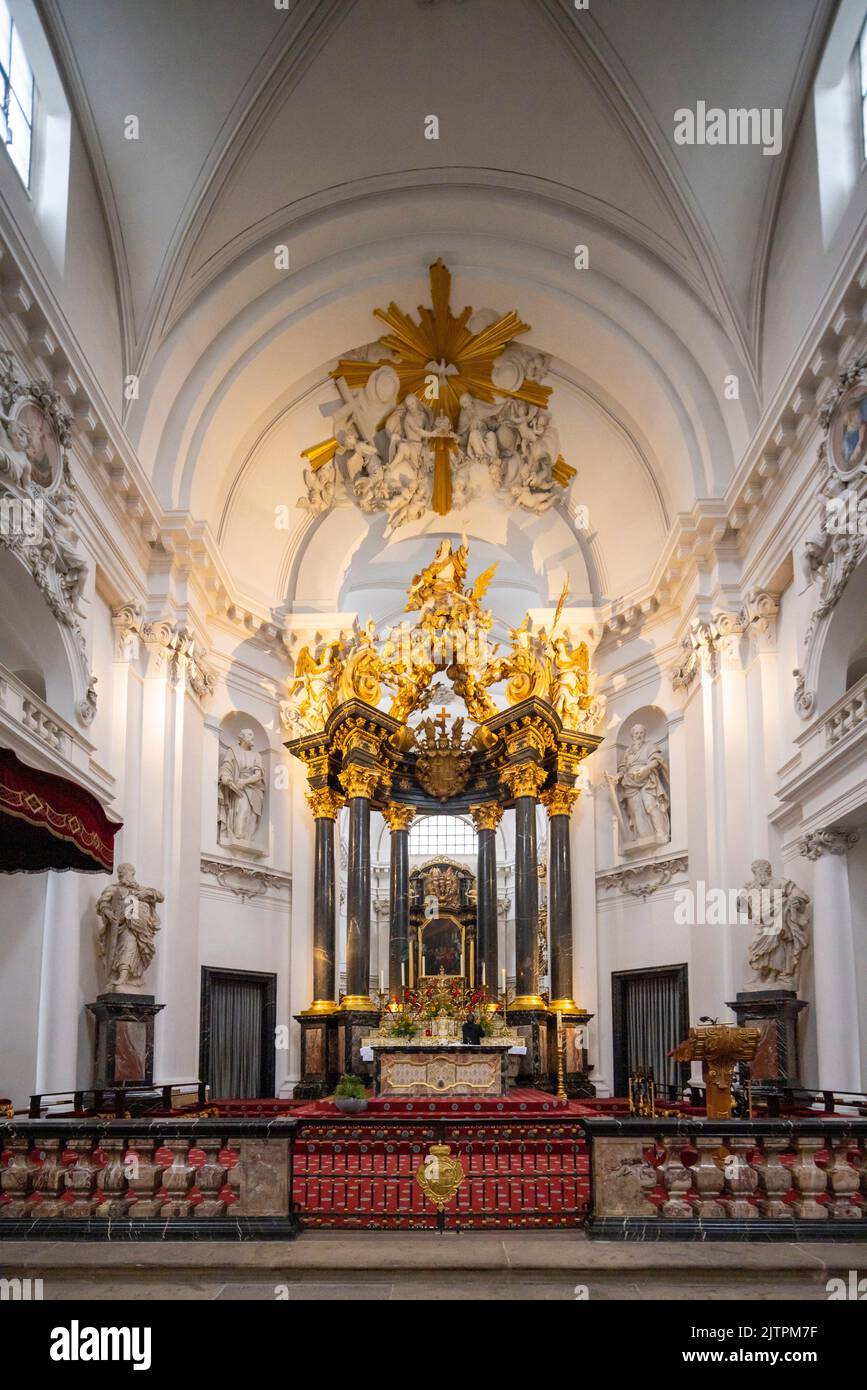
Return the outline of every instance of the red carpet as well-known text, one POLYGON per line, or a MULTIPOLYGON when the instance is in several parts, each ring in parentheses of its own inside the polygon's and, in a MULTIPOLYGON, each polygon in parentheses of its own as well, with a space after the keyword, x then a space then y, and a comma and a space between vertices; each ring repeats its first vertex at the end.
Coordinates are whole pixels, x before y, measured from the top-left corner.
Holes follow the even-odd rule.
MULTIPOLYGON (((397 1117, 421 1119, 436 1118, 512 1117, 516 1118, 542 1116, 554 1118, 565 1115, 573 1116, 589 1112, 574 1102, 560 1103, 553 1095, 529 1088, 513 1088, 502 1098, 475 1099, 470 1097, 428 1099, 387 1099, 379 1097, 369 1099, 367 1109, 361 1114, 373 1118, 397 1117)), ((303 1104, 291 1111, 295 1118, 320 1117, 339 1118, 341 1114, 332 1098, 303 1104)), ((349 1116, 357 1120, 362 1116, 349 1116)))

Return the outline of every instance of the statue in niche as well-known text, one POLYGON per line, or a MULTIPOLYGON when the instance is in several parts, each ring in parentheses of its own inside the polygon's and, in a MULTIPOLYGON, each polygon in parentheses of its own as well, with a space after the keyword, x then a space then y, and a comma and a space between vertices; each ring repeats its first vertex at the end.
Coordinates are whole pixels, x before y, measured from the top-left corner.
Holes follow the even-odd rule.
POLYGON ((137 882, 133 864, 121 864, 118 868, 118 881, 105 889, 97 901, 96 911, 100 921, 97 936, 97 952, 106 974, 106 989, 107 993, 137 991, 142 989, 143 977, 155 954, 155 935, 160 927, 155 905, 164 901, 164 895, 154 888, 144 887, 137 882))
POLYGON ((644 724, 636 723, 630 731, 630 742, 621 759, 615 776, 608 775, 615 792, 621 820, 629 839, 636 842, 650 839, 660 846, 670 841, 670 801, 667 770, 663 752, 650 743, 644 724))
POLYGON ((265 775, 261 757, 254 747, 255 734, 248 728, 239 731, 237 748, 226 748, 220 763, 218 782, 219 842, 228 846, 252 846, 263 814, 265 789, 265 775))
POLYGON ((753 923, 754 930, 749 949, 749 963, 755 975, 746 985, 747 990, 772 988, 797 991, 801 957, 808 943, 813 910, 810 896, 790 880, 774 879, 771 863, 766 860, 756 860, 751 865, 752 878, 745 884, 738 897, 739 911, 753 923))

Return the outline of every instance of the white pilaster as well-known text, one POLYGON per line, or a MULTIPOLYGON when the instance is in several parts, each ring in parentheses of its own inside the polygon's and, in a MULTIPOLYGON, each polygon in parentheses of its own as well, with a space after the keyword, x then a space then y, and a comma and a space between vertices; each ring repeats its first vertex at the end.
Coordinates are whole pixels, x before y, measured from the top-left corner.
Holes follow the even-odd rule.
POLYGON ((813 897, 814 1002, 820 1088, 861 1092, 861 1077, 857 989, 853 929, 846 854, 858 836, 835 828, 807 834, 800 843, 800 852, 814 862, 813 897))

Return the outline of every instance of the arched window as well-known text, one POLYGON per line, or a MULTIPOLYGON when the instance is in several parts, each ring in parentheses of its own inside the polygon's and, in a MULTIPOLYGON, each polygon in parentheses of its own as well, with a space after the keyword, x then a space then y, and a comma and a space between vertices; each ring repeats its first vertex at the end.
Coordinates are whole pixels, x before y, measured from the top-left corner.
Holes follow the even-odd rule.
POLYGON ((409 854, 426 857, 438 854, 451 855, 474 855, 477 850, 477 838, 475 829, 469 820, 457 816, 429 815, 420 819, 411 826, 409 837, 409 854))
POLYGON ((13 164, 25 187, 29 189, 31 182, 31 161, 35 95, 35 84, 32 70, 23 46, 19 30, 10 13, 6 0, 0 0, 0 76, 3 86, 3 96, 0 105, 2 137, 13 164))

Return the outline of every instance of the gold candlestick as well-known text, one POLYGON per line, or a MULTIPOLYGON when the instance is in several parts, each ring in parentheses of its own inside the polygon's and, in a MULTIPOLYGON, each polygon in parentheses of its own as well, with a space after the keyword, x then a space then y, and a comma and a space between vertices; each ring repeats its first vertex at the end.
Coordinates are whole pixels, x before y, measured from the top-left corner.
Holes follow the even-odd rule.
POLYGON ((556 1014, 556 1040, 558 1064, 558 1085, 556 1098, 565 1105, 568 1099, 565 1087, 565 1034, 562 1021, 562 1012, 558 1010, 556 1014))

